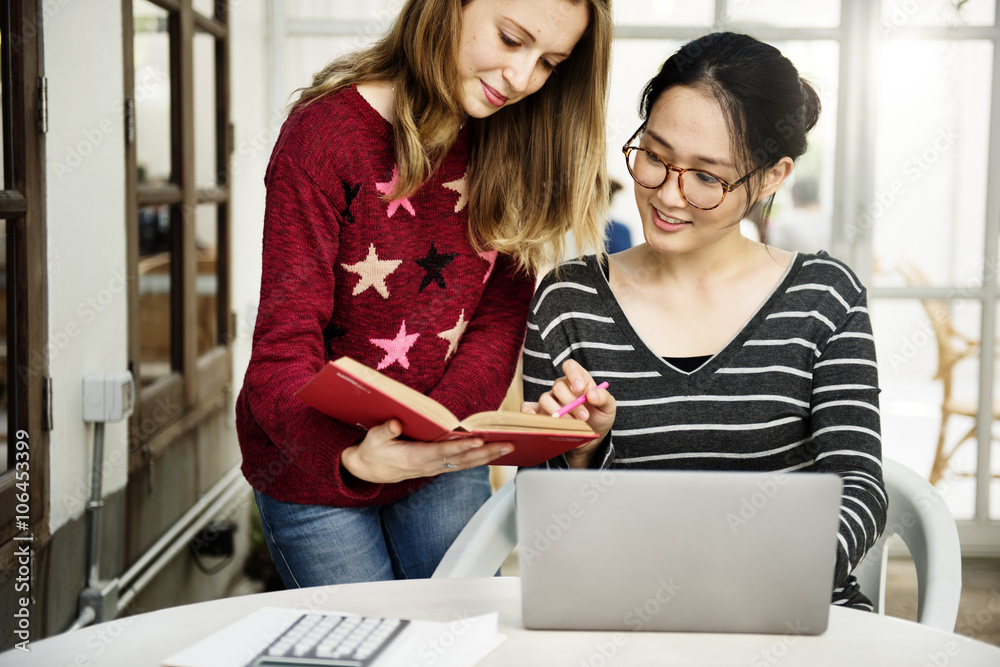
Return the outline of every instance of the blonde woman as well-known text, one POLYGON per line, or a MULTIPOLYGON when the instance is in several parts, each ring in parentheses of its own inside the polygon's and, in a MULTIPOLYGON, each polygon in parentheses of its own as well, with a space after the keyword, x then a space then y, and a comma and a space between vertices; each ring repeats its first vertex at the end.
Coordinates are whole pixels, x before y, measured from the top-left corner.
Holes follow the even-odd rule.
POLYGON ((287 587, 429 576, 454 538, 490 492, 486 466, 511 446, 472 439, 439 443, 399 441, 400 425, 394 420, 366 431, 323 415, 292 396, 326 361, 346 354, 436 399, 459 417, 499 406, 514 374, 537 270, 561 256, 567 232, 584 248, 600 249, 607 187, 604 144, 605 104, 612 25, 608 0, 409 0, 386 36, 374 46, 330 63, 300 95, 283 127, 268 166, 261 297, 250 363, 236 409, 244 473, 253 487, 269 549, 287 587))

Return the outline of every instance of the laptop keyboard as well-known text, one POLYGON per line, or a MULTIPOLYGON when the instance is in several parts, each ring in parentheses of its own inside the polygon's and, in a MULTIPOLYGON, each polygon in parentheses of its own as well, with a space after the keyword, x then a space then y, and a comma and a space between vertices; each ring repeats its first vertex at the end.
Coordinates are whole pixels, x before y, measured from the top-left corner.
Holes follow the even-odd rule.
POLYGON ((368 667, 397 635, 409 624, 409 620, 393 618, 346 616, 331 614, 307 614, 283 632, 250 664, 254 667, 287 667, 305 665, 314 665, 324 667, 368 667))

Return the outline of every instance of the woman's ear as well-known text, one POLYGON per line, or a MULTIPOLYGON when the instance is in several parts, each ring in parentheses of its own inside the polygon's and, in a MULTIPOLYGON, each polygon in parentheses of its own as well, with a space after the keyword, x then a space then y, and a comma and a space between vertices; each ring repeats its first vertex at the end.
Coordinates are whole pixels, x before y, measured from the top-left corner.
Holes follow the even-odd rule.
POLYGON ((775 193, 781 186, 792 172, 794 165, 792 158, 786 156, 781 158, 778 162, 766 170, 764 177, 764 181, 760 197, 761 200, 765 199, 775 193))

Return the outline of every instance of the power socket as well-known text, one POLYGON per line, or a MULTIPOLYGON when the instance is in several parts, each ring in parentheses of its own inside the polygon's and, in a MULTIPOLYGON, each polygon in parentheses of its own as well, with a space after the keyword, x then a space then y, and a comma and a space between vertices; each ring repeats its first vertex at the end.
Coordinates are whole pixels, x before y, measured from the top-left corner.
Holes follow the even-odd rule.
POLYGON ((91 373, 83 377, 83 420, 89 422, 110 422, 123 420, 132 413, 135 395, 134 381, 130 372, 125 371, 117 373, 103 372, 91 373))

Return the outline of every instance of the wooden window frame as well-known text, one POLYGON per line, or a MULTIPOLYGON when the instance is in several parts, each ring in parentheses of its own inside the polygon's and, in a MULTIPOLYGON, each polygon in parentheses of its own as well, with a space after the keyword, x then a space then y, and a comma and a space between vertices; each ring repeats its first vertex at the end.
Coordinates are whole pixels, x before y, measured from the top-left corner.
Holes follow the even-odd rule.
POLYGON ((139 254, 137 220, 139 207, 164 204, 170 207, 172 236, 171 303, 171 373, 139 390, 135 410, 129 421, 129 472, 150 464, 165 448, 210 416, 231 404, 232 344, 234 326, 231 315, 229 266, 230 210, 229 160, 233 139, 229 119, 229 48, 228 1, 216 1, 214 17, 203 16, 193 9, 191 0, 147 0, 168 12, 171 101, 171 144, 172 182, 166 186, 138 185, 134 108, 135 86, 133 0, 122 0, 124 44, 124 96, 127 113, 126 172, 127 261, 130 268, 128 332, 130 368, 137 381, 140 352, 138 266, 139 254), (195 180, 194 34, 196 30, 214 37, 216 176, 214 188, 199 188, 195 180), (217 244, 216 346, 201 357, 197 353, 196 251, 193 219, 198 205, 214 204, 218 214, 216 222, 217 244))
POLYGON ((3 75, 2 94, 4 181, 0 197, 0 216, 7 221, 7 303, 8 467, 0 477, 0 563, 7 563, 13 552, 15 535, 30 536, 36 541, 46 539, 48 530, 46 520, 48 433, 46 396, 48 359, 45 353, 46 305, 46 274, 43 155, 44 151, 44 118, 41 107, 44 91, 40 51, 42 26, 37 0, 0 2, 0 22, 3 75), (15 473, 18 434, 28 436, 27 484, 20 486, 15 473), (18 507, 25 491, 29 494, 26 526, 18 507))

